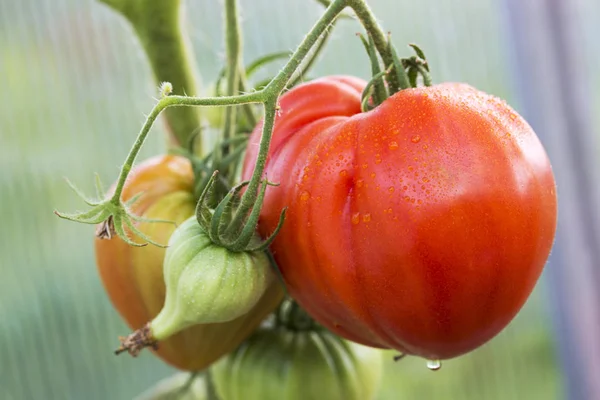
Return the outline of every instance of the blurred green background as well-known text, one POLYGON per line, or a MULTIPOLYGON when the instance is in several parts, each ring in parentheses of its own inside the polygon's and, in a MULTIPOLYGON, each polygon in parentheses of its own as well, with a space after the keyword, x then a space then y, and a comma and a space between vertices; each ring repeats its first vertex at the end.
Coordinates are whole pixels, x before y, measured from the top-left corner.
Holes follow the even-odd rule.
MULTIPOLYGON (((142 51, 125 21, 106 7, 92 0, 0 0, 0 266, 0 399, 130 399, 173 371, 147 352, 137 359, 112 355, 119 335, 129 332, 106 298, 97 275, 92 248, 93 228, 60 220, 51 213, 55 209, 73 211, 85 207, 63 182, 66 175, 88 193, 93 193, 93 173, 98 172, 105 183, 113 181, 141 124, 153 105, 156 89, 142 51)), ((394 364, 391 352, 386 360, 384 383, 379 399, 564 399, 561 368, 557 360, 543 280, 516 320, 492 342, 469 355, 445 363, 439 372, 428 371, 423 360, 408 358, 394 364)), ((385 26, 393 32, 396 44, 416 42, 426 49, 436 81, 463 81, 504 98, 519 109, 510 81, 506 37, 495 0, 482 0, 395 2, 379 0, 370 2, 385 26), (427 17, 429 25, 418 22, 427 17)), ((250 60, 269 52, 293 49, 323 10, 317 3, 305 0, 274 1, 242 0, 245 60, 250 60)), ((205 86, 216 77, 223 58, 220 2, 187 0, 186 19, 205 86)), ((360 27, 353 21, 342 21, 334 32, 328 49, 312 74, 348 73, 368 77, 369 67, 356 34, 360 27)), ((144 147, 141 158, 163 151, 164 138, 159 123, 144 147)))

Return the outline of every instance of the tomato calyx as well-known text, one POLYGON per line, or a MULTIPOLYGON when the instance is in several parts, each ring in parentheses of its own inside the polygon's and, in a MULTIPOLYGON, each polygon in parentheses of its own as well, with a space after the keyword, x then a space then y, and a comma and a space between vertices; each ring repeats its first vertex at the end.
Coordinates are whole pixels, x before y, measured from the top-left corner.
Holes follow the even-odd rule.
POLYGON ((93 199, 89 198, 71 182, 67 179, 67 183, 72 190, 88 205, 93 208, 88 211, 76 213, 63 213, 56 210, 54 212, 59 218, 77 222, 96 225, 100 224, 96 231, 96 236, 101 239, 110 239, 116 234, 123 240, 130 245, 136 247, 141 247, 145 246, 149 243, 162 248, 166 247, 166 245, 155 242, 136 227, 135 223, 143 222, 152 223, 165 223, 174 224, 174 222, 165 220, 144 218, 134 214, 130 209, 141 197, 144 193, 139 193, 123 203, 120 197, 120 191, 116 191, 110 197, 106 196, 98 175, 96 175, 96 188, 97 198, 93 199), (146 242, 141 243, 132 241, 126 232, 126 227, 134 234, 146 242))
POLYGON ((252 204, 245 207, 240 204, 240 192, 251 181, 245 181, 233 187, 218 205, 213 210, 210 205, 212 194, 218 171, 214 171, 197 204, 196 211, 196 218, 200 226, 207 234, 213 243, 234 252, 245 252, 265 251, 275 238, 282 226, 285 218, 286 208, 283 209, 280 215, 279 222, 273 233, 263 241, 257 231, 258 221, 266 192, 267 186, 278 186, 278 184, 263 179, 259 190, 252 204))
POLYGON ((361 100, 361 108, 362 112, 370 111, 384 102, 387 98, 401 90, 418 87, 418 78, 421 77, 424 86, 432 86, 432 81, 428 64, 424 53, 418 45, 414 44, 409 44, 416 54, 408 58, 399 58, 390 38, 388 38, 388 50, 392 57, 392 62, 383 69, 379 58, 377 52, 372 36, 369 34, 367 40, 363 34, 358 34, 370 59, 372 74, 372 78, 365 87, 362 93, 361 100), (398 81, 398 88, 394 83, 398 81))
POLYGON ((309 331, 323 329, 296 301, 288 297, 282 301, 275 313, 275 327, 284 327, 289 330, 298 331, 309 331))

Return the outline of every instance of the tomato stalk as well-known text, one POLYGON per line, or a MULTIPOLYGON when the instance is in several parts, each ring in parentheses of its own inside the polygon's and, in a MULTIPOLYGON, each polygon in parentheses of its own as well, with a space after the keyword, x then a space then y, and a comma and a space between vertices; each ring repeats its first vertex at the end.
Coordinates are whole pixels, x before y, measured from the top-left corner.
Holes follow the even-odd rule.
MULTIPOLYGON (((240 31, 237 8, 237 0, 225 0, 225 22, 226 52, 228 69, 227 70, 227 88, 226 95, 232 96, 238 93, 240 81, 240 71, 242 63, 241 48, 242 50, 240 31)), ((227 107, 225 110, 225 116, 222 139, 226 141, 234 135, 236 117, 238 111, 237 107, 227 107)), ((222 151, 225 156, 229 151, 229 145, 222 151)))
MULTIPOLYGON (((182 30, 180 19, 180 0, 157 1, 151 0, 99 0, 121 14, 129 21, 138 37, 148 58, 157 84, 166 81, 170 82, 174 89, 175 93, 193 96, 197 94, 199 77, 196 73, 195 58, 187 36, 182 30)), ((185 145, 190 137, 201 125, 199 110, 188 108, 169 109, 165 114, 165 122, 175 144, 185 145)), ((201 144, 199 143, 196 151, 201 152, 201 144)))
MULTIPOLYGON (((172 107, 193 106, 233 106, 251 103, 262 103, 264 110, 264 120, 258 155, 252 176, 236 210, 230 210, 229 223, 222 236, 216 239, 216 243, 235 251, 244 251, 249 249, 239 247, 243 240, 239 237, 251 227, 255 229, 257 220, 249 217, 257 214, 250 211, 261 207, 259 189, 265 188, 268 183, 263 179, 263 175, 275 119, 278 111, 278 99, 304 60, 322 36, 346 7, 352 8, 367 31, 386 65, 391 65, 395 62, 393 50, 365 0, 333 0, 323 14, 302 41, 280 72, 263 89, 250 93, 235 95, 236 88, 239 83, 240 49, 239 35, 235 0, 228 0, 226 11, 228 24, 231 32, 228 36, 228 59, 238 67, 230 66, 228 73, 228 91, 230 95, 219 97, 202 97, 171 95, 165 92, 148 116, 122 167, 114 193, 106 200, 89 200, 73 185, 73 189, 93 208, 85 212, 70 214, 55 212, 59 217, 74 221, 91 224, 103 223, 105 232, 114 232, 126 242, 135 246, 142 246, 149 243, 161 246, 138 230, 135 226, 134 221, 156 222, 144 220, 130 213, 129 207, 136 199, 123 204, 121 196, 125 182, 140 149, 156 119, 163 110, 172 107), (146 242, 140 243, 135 242, 126 235, 125 227, 129 228, 133 233, 146 242)), ((395 75, 390 72, 388 82, 393 93, 395 87, 404 88, 409 87, 408 78, 403 68, 395 68, 395 75)), ((231 134, 230 130, 234 107, 229 107, 227 134, 231 134)), ((285 210, 282 210, 279 228, 283 220, 285 210)), ((119 3, 119 0, 105 0, 114 3, 119 3)))

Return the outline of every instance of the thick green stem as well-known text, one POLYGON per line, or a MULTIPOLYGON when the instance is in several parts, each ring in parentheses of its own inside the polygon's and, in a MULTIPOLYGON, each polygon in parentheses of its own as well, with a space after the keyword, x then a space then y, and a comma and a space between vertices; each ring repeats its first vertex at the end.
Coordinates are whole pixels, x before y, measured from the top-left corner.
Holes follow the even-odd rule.
MULTIPOLYGON (((226 95, 231 96, 236 95, 239 89, 239 77, 241 61, 241 45, 240 30, 238 18, 237 4, 237 0, 225 0, 225 30, 227 63, 227 90, 226 95)), ((225 111, 225 117, 222 140, 226 141, 234 135, 235 131, 235 125, 237 113, 237 107, 227 107, 225 111)), ((228 152, 228 148, 224 148, 224 152, 225 156, 228 152)))
MULTIPOLYGON (((164 81, 171 82, 175 94, 194 96, 198 94, 198 77, 194 74, 197 70, 188 37, 183 33, 180 21, 180 0, 100 0, 125 16, 132 25, 144 49, 150 63, 157 85, 164 81)), ((177 144, 184 146, 189 142, 189 137, 200 127, 201 123, 198 108, 173 108, 165 112, 165 121, 170 134, 177 144)), ((202 150, 197 146, 197 152, 202 150)))

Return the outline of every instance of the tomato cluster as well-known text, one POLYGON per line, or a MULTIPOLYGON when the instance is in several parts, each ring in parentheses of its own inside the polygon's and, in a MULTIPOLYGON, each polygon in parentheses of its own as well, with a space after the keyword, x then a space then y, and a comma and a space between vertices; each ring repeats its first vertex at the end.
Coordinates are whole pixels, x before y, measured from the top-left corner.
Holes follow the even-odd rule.
MULTIPOLYGON (((355 77, 331 76, 300 85, 281 97, 264 175, 281 185, 268 188, 260 216, 259 232, 266 237, 276 229, 282 208, 288 208, 285 224, 270 247, 290 295, 325 328, 344 338, 370 347, 387 348, 433 360, 453 358, 481 346, 501 331, 523 306, 541 273, 554 241, 557 206, 554 177, 546 153, 531 127, 503 101, 461 83, 400 90, 370 112, 361 112, 361 96, 366 83, 355 77)), ((117 238, 95 241, 100 275, 115 306, 134 330, 156 317, 168 323, 168 335, 155 331, 155 340, 165 338, 185 326, 193 325, 161 343, 157 354, 176 367, 189 370, 203 369, 241 344, 282 299, 282 290, 270 275, 266 255, 234 253, 215 245, 194 219, 193 175, 187 158, 162 155, 137 166, 126 182, 123 201, 143 192, 131 211, 143 217, 184 223, 171 242, 172 252, 163 266, 164 250, 153 246, 134 248, 117 238), (165 280, 174 300, 165 304, 165 280), (171 321, 171 314, 182 314, 184 324, 171 321), (220 299, 204 299, 214 290, 220 299), (213 315, 222 309, 229 311, 227 316, 213 315), (226 264, 213 264, 218 259, 226 264)), ((241 179, 250 179, 257 158, 262 129, 260 122, 249 139, 241 179)), ((138 229, 156 241, 166 243, 175 229, 174 225, 141 223, 138 229)))
MULTIPOLYGON (((163 268, 165 249, 154 246, 132 247, 115 235, 110 240, 95 239, 96 256, 99 273, 105 288, 114 306, 133 330, 138 329, 158 315, 165 303, 166 289, 163 268)), ((156 351, 157 355, 170 364, 184 370, 194 371, 203 369, 238 346, 282 300, 283 293, 278 283, 273 282, 254 306, 245 314, 229 321, 193 325, 161 342, 156 351)), ((167 155, 152 158, 138 165, 130 174, 122 194, 125 201, 140 193, 141 197, 132 207, 132 212, 149 219, 158 219, 181 224, 194 214, 195 202, 193 191, 194 178, 189 160, 183 157, 167 155)), ((138 229, 159 243, 168 243, 176 225, 164 223, 140 223, 138 229)))
MULTIPOLYGON (((504 102, 464 84, 451 83, 399 91, 373 110, 361 114, 361 92, 365 83, 355 78, 335 76, 318 79, 295 88, 280 98, 280 112, 276 120, 265 175, 281 186, 268 188, 259 228, 265 236, 275 229, 281 208, 288 207, 286 222, 271 247, 290 294, 325 327, 346 338, 370 346, 393 349, 435 360, 457 357, 487 342, 508 324, 524 304, 541 273, 553 243, 556 225, 557 203, 554 178, 547 155, 530 125, 504 102)), ((249 179, 255 163, 262 128, 259 124, 252 134, 245 159, 243 179, 249 179)))

